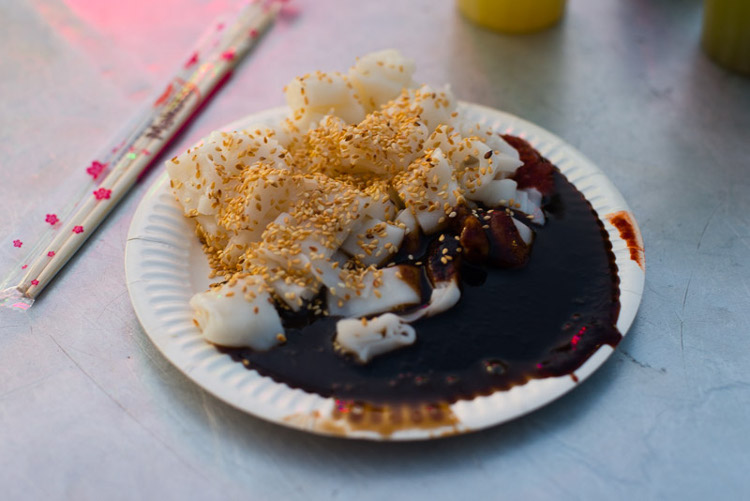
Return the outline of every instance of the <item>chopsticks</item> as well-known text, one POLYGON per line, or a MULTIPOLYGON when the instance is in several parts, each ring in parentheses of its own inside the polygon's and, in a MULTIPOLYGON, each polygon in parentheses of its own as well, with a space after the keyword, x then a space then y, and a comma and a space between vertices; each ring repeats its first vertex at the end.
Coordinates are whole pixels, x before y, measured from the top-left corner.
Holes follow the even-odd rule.
POLYGON ((18 284, 12 288, 17 291, 13 306, 26 309, 51 281, 132 187, 145 168, 149 166, 169 142, 194 114, 256 42, 261 34, 274 20, 280 9, 280 2, 254 2, 242 10, 231 25, 212 26, 211 30, 166 87, 164 93, 145 112, 143 117, 111 155, 103 161, 92 163, 93 170, 87 171, 96 179, 107 166, 112 166, 93 192, 89 192, 72 215, 66 218, 53 239, 41 252, 35 252, 23 267, 27 270, 18 284))

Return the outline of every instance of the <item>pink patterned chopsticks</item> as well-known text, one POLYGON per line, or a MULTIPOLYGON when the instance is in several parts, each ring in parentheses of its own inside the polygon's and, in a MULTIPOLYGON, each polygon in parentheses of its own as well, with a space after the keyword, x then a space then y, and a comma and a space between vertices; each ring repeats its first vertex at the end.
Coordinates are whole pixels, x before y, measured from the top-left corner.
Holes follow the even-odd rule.
MULTIPOLYGON (((280 10, 280 1, 256 1, 244 8, 231 23, 219 23, 211 28, 153 104, 146 109, 121 141, 105 150, 104 156, 92 162, 86 169, 86 173, 93 181, 66 213, 47 214, 45 220, 49 228, 24 259, 0 285, 0 306, 27 310, 38 296, 136 182, 141 173, 147 168, 175 135, 189 120, 256 42, 263 31, 271 25, 280 10)), ((12 241, 14 248, 21 248, 24 244, 19 238, 12 241)))

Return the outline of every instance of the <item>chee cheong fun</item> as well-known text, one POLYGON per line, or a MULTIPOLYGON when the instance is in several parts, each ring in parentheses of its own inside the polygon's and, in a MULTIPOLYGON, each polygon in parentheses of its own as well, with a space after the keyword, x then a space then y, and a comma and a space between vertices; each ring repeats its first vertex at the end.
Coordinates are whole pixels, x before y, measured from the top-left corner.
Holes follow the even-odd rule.
POLYGON ((520 267, 527 261, 534 238, 534 225, 544 225, 543 200, 550 196, 551 164, 527 161, 528 145, 519 138, 503 136, 480 125, 463 121, 450 89, 416 85, 413 80, 414 63, 393 49, 362 56, 347 73, 314 73, 295 78, 284 89, 290 112, 282 124, 252 126, 240 131, 212 133, 198 145, 166 163, 171 187, 186 216, 193 219, 217 283, 207 291, 196 294, 191 301, 196 323, 208 342, 223 346, 268 350, 285 343, 283 316, 307 311, 310 315, 339 317, 334 342, 338 350, 363 363, 378 355, 415 342, 416 335, 409 322, 446 311, 460 301, 459 260, 497 267, 520 267), (439 234, 427 260, 416 261, 408 256, 422 236, 439 234))

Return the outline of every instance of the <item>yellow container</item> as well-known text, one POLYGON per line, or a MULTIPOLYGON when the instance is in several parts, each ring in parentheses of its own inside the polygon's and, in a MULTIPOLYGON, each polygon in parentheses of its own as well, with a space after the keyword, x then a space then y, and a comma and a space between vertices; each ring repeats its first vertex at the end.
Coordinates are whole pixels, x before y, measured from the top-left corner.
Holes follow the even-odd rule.
POLYGON ((557 23, 563 15, 565 8, 565 0, 457 0, 459 10, 468 18, 478 24, 499 31, 518 34, 534 32, 551 26, 557 23))
POLYGON ((729 68, 745 73, 750 73, 750 0, 705 0, 704 8, 702 45, 706 53, 717 62, 729 68))

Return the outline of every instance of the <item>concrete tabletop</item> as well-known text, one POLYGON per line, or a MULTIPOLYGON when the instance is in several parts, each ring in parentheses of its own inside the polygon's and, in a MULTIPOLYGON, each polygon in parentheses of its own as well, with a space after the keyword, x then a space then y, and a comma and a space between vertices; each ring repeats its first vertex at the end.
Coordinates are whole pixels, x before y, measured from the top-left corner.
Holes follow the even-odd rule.
MULTIPOLYGON (((511 37, 480 29, 460 16, 450 0, 296 0, 298 16, 283 18, 204 111, 163 155, 169 158, 214 129, 244 115, 283 104, 282 86, 294 76, 316 69, 345 69, 357 55, 393 46, 418 61, 417 81, 450 84, 458 98, 509 111, 554 132, 593 160, 622 192, 638 219, 646 246, 647 276, 642 305, 633 327, 607 363, 571 393, 524 418, 474 434, 422 443, 370 443, 314 436, 263 422, 213 398, 171 366, 153 346, 135 318, 125 284, 123 256, 127 231, 137 204, 162 168, 152 169, 29 311, 0 310, 0 493, 1 499, 268 499, 558 499, 741 499, 750 495, 750 79, 715 66, 700 50, 701 2, 694 0, 659 1, 571 0, 562 24, 538 34, 511 37)), ((25 238, 44 216, 68 202, 70 179, 145 101, 155 94, 211 19, 233 5, 226 0, 100 2, 93 0, 35 0, 0 4, 0 278, 23 257, 11 241, 25 238)))

